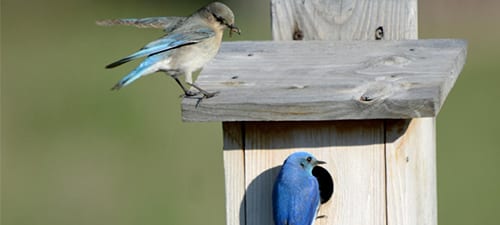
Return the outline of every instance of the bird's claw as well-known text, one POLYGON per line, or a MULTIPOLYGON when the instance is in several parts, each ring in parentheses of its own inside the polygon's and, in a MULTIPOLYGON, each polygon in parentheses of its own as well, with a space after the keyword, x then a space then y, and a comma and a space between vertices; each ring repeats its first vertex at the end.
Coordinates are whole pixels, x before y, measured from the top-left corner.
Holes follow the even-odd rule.
POLYGON ((203 94, 203 98, 211 98, 215 96, 220 93, 219 91, 213 92, 207 92, 205 91, 200 93, 203 94))
MULTIPOLYGON (((205 99, 211 98, 215 96, 219 93, 220 93, 219 91, 213 92, 209 92, 204 90, 196 85, 192 83, 186 83, 189 85, 194 88, 198 90, 197 94, 193 96, 198 96, 196 95, 200 94, 204 95, 202 97, 203 99, 207 98, 205 99)), ((186 91, 189 92, 191 91, 186 91)), ((187 94, 186 96, 188 96, 187 94)))
POLYGON ((183 98, 181 97, 191 98, 196 96, 200 94, 200 92, 186 91, 185 90, 184 94, 183 94, 178 97, 180 97, 183 98))
POLYGON ((202 99, 206 99, 211 98, 215 96, 220 93, 219 91, 213 92, 196 92, 188 91, 178 97, 185 98, 183 97, 187 98, 202 99))
POLYGON ((207 99, 215 96, 219 93, 220 93, 219 91, 215 92, 211 92, 202 91, 198 92, 194 95, 187 95, 185 94, 182 96, 186 98, 197 99, 197 101, 195 107, 195 108, 199 108, 198 107, 204 99, 207 99), (203 96, 198 96, 201 94, 203 96))

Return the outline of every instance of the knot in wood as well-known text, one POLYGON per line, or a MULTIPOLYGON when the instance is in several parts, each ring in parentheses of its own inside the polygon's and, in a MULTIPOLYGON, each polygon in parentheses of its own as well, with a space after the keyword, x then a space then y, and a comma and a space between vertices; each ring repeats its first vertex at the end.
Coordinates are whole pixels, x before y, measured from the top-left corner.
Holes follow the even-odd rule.
POLYGON ((360 87, 360 91, 361 93, 359 98, 359 102, 364 103, 373 103, 382 101, 392 95, 394 91, 396 88, 392 81, 386 80, 381 80, 379 81, 369 82, 365 84, 360 87))
POLYGON ((394 56, 389 56, 385 58, 383 58, 380 62, 380 64, 388 66, 403 66, 408 64, 411 63, 411 59, 406 56, 402 55, 392 55, 394 56))

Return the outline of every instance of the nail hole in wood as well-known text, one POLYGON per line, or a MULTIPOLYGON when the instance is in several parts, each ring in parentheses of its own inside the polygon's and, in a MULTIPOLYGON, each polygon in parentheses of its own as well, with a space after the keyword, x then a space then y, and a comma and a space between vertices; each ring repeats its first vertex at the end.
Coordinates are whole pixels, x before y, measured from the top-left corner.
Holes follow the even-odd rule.
POLYGON ((293 35, 293 40, 303 40, 304 36, 303 31, 299 28, 297 23, 295 23, 293 35))
POLYGON ((375 40, 382 40, 384 36, 384 31, 383 26, 379 26, 375 31, 375 40))

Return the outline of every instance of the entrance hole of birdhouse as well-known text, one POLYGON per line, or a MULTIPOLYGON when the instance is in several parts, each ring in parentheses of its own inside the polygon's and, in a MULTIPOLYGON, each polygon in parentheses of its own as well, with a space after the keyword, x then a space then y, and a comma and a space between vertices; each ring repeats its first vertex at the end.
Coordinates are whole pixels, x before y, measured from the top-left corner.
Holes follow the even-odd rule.
POLYGON ((323 204, 327 202, 332 196, 334 191, 334 183, 332 177, 328 171, 324 168, 319 166, 315 166, 312 171, 313 175, 317 178, 319 186, 320 194, 320 198, 321 204, 323 204))

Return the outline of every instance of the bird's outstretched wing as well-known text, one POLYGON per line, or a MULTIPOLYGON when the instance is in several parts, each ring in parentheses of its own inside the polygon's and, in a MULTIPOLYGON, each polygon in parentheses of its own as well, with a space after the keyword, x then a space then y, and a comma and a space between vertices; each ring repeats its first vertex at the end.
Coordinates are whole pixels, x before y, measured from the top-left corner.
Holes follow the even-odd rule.
POLYGON ((149 17, 147 18, 131 18, 115 19, 111 19, 96 21, 96 24, 102 26, 124 25, 133 26, 140 28, 154 28, 163 29, 167 32, 169 32, 176 28, 180 24, 188 17, 149 17))
POLYGON ((211 37, 215 35, 215 33, 212 29, 208 28, 200 28, 178 33, 172 33, 161 38, 148 44, 144 47, 138 51, 126 57, 112 63, 106 66, 106 68, 113 68, 122 64, 141 57, 154 55, 163 52, 183 46, 193 44, 199 42, 203 40, 211 37))

